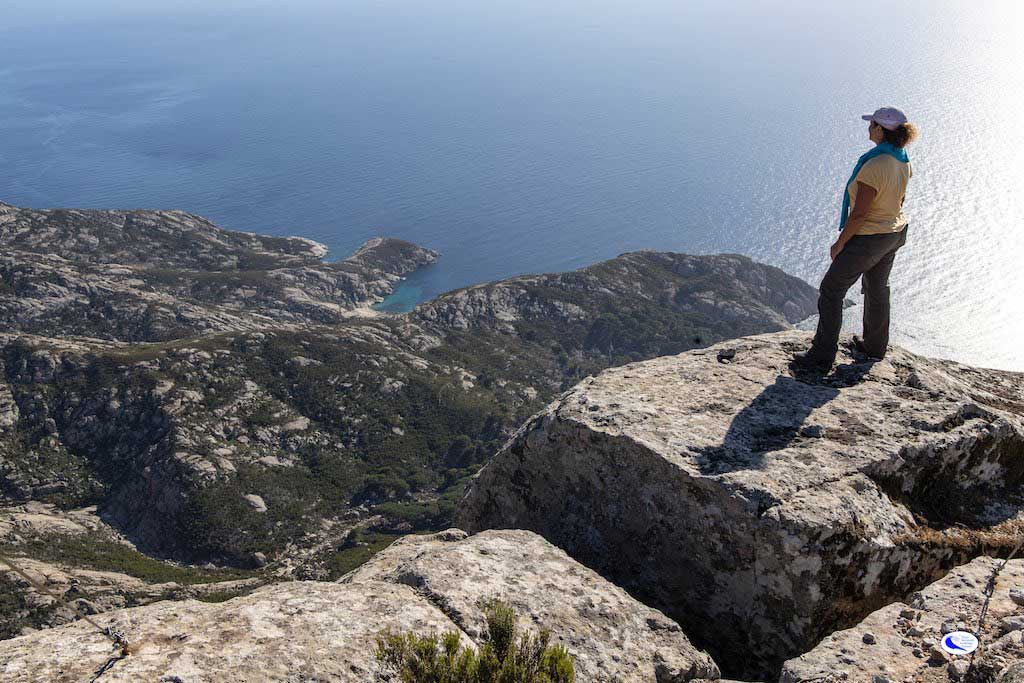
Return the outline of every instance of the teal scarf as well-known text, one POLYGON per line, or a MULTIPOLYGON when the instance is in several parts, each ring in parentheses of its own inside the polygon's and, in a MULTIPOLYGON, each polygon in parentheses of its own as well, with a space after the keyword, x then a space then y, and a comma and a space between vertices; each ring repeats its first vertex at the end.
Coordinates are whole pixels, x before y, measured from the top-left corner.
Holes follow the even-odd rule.
POLYGON ((859 158, 850 178, 844 187, 842 207, 839 228, 840 231, 844 228, 849 216, 850 208, 849 187, 855 180, 860 171, 866 162, 874 158, 883 154, 887 154, 892 156, 903 163, 909 163, 909 158, 906 152, 903 148, 899 148, 887 142, 882 142, 866 153, 859 158))

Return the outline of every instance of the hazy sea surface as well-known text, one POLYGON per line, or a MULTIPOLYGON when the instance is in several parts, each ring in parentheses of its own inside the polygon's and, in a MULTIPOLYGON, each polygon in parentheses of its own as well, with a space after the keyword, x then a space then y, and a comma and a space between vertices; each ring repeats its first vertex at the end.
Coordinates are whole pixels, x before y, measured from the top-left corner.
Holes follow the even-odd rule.
MULTIPOLYGON (((911 234, 893 270, 894 340, 916 351, 988 366, 1024 370, 1024 84, 1022 3, 925 0, 883 6, 798 0, 745 2, 496 0, 195 1, 5 0, 0 30, 0 201, 32 207, 177 208, 204 215, 227 228, 310 237, 325 243, 340 258, 374 235, 395 235, 442 251, 441 262, 411 278, 388 304, 398 309, 457 286, 524 273, 571 269, 637 249, 745 253, 817 284, 828 263, 827 248, 835 236, 842 187, 857 156, 870 146, 860 114, 887 103, 902 107, 921 128, 922 138, 910 150, 915 172, 907 203, 911 234)), ((846 313, 851 329, 859 327, 858 309, 846 313)))

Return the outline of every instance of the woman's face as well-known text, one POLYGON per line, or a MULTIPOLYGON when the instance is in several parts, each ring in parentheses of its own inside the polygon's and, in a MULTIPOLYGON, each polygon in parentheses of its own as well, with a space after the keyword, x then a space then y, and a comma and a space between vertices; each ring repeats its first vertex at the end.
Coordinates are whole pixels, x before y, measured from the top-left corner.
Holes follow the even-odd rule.
POLYGON ((884 138, 883 127, 873 121, 871 121, 868 128, 870 140, 876 143, 880 143, 884 138))

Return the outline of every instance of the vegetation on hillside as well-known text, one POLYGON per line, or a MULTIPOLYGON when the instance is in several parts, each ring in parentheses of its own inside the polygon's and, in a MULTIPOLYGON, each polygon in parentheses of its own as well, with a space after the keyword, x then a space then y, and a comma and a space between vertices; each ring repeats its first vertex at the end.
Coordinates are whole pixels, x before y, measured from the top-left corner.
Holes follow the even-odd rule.
POLYGON ((56 604, 40 605, 31 605, 27 596, 16 580, 7 573, 7 568, 0 560, 0 640, 16 637, 26 628, 38 629, 49 620, 56 608, 56 604))
MULTIPOLYGON (((129 267, 97 266, 95 240, 87 240, 52 264, 33 240, 3 271, 0 314, 50 338, 9 339, 0 351, 0 378, 19 409, 15 424, 0 433, 0 497, 9 501, 39 500, 65 507, 94 506, 145 551, 182 560, 252 567, 297 548, 316 554, 330 574, 368 546, 331 549, 323 530, 336 523, 342 534, 358 520, 370 533, 389 535, 446 528, 469 480, 520 423, 578 380, 612 366, 715 343, 731 336, 779 329, 793 310, 812 309, 814 289, 795 279, 739 256, 705 257, 651 253, 630 254, 570 273, 515 278, 448 293, 404 316, 339 318, 335 301, 365 299, 368 274, 392 277, 434 257, 396 240, 374 243, 351 259, 329 265, 318 261, 304 241, 226 234, 187 214, 24 213, 21 219, 71 235, 78 230, 112 246, 129 267), (123 220, 150 222, 167 230, 153 255, 121 230, 123 220), (279 321, 255 333, 256 316, 279 321), (94 337, 67 345, 70 334, 94 337), (105 277, 103 293, 91 283, 105 277), (133 343, 104 343, 95 336, 133 343)), ((388 278, 369 283, 386 289, 388 278)))
MULTIPOLYGON (((209 569, 192 566, 182 566, 150 557, 123 543, 97 536, 50 534, 26 539, 17 544, 0 544, 0 553, 14 557, 26 555, 38 560, 76 568, 114 572, 134 577, 151 584, 172 582, 182 585, 201 584, 242 579, 255 576, 254 572, 237 569, 209 569)), ((0 560, 0 570, 7 569, 0 560)))

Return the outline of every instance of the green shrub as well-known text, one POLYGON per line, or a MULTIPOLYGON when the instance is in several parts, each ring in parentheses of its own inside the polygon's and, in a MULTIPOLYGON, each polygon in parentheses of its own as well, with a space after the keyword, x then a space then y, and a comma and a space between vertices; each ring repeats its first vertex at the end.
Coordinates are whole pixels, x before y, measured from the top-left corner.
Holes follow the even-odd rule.
POLYGON ((571 657, 562 645, 549 646, 550 632, 545 629, 535 636, 526 633, 517 636, 514 612, 510 606, 500 601, 494 601, 485 606, 487 630, 484 642, 477 651, 460 647, 459 635, 453 631, 438 635, 421 636, 410 632, 398 634, 388 631, 378 638, 376 656, 384 668, 397 675, 402 683, 573 683, 575 676, 571 657))

